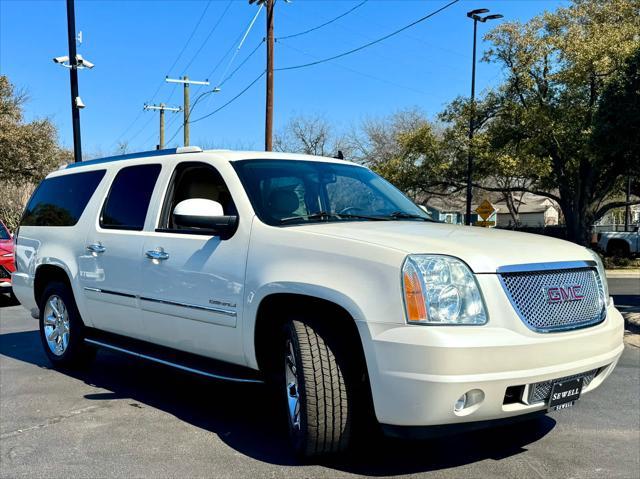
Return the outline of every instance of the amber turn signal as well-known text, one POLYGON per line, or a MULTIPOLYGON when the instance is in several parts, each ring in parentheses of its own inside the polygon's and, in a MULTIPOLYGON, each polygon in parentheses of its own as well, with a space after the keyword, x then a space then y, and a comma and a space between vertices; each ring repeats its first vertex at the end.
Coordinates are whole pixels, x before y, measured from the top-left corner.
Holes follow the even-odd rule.
POLYGON ((404 291, 407 316, 408 322, 423 322, 427 320, 427 315, 424 296, 421 283, 418 274, 414 268, 407 268, 403 274, 404 291))

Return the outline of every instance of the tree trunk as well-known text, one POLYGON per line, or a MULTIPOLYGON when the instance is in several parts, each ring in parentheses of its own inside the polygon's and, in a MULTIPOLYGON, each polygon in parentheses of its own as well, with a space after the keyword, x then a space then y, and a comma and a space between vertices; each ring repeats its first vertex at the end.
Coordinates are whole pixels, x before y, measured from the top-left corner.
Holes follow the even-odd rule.
POLYGON ((574 242, 583 246, 589 246, 591 242, 590 228, 592 223, 591 218, 586 208, 581 208, 576 205, 573 204, 569 205, 561 205, 561 207, 565 220, 567 231, 567 240, 574 242))

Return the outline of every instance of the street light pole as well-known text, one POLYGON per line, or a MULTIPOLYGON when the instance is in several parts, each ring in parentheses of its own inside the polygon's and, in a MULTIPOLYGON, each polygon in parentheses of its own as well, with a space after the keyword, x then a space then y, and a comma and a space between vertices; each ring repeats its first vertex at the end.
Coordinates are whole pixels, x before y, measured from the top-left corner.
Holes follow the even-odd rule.
POLYGON ((472 65, 471 94, 469 128, 469 140, 468 151, 467 174, 466 197, 466 204, 465 225, 471 225, 472 189, 473 167, 474 157, 473 144, 473 140, 475 132, 475 121, 476 117, 475 98, 476 53, 477 47, 477 25, 479 21, 483 23, 489 20, 498 19, 504 17, 498 14, 481 17, 480 15, 489 12, 489 9, 477 9, 467 13, 467 16, 473 20, 473 42, 472 65))
POLYGON ((466 203, 465 225, 471 225, 472 190, 473 151, 472 143, 473 143, 475 120, 475 83, 476 61, 477 26, 478 20, 474 17, 473 22, 473 43, 472 66, 471 97, 469 127, 469 140, 468 151, 467 174, 466 203))
POLYGON ((72 114, 72 122, 74 146, 74 162, 82 162, 80 122, 80 107, 78 103, 79 94, 78 81, 78 66, 76 44, 75 17, 74 0, 66 0, 67 10, 68 42, 69 51, 70 75, 71 104, 72 114))

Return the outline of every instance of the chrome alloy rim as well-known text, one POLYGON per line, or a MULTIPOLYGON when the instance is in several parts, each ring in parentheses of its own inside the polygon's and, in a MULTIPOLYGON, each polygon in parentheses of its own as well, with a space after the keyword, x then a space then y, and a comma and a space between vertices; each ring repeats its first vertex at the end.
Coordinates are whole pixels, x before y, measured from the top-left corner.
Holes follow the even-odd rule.
POLYGON ((293 345, 290 339, 286 341, 285 361, 285 380, 286 394, 288 403, 289 419, 291 425, 294 430, 300 430, 300 407, 299 388, 297 374, 296 362, 293 345))
POLYGON ((70 328, 68 311, 62 299, 56 295, 52 295, 48 300, 45 306, 44 313, 44 333, 48 346, 53 354, 60 357, 67 350, 69 343, 70 328))

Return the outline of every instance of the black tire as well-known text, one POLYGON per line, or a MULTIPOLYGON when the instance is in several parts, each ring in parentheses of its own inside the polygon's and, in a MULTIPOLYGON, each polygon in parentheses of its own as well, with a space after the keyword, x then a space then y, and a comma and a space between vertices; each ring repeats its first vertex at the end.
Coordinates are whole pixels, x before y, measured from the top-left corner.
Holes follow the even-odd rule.
POLYGON ((353 420, 353 389, 349 379, 351 376, 336 336, 330 330, 324 331, 319 326, 318 322, 302 319, 295 319, 285 323, 284 334, 284 355, 286 359, 292 350, 295 361, 295 371, 299 408, 299 425, 295 425, 289 406, 289 397, 292 391, 287 378, 287 368, 288 360, 283 361, 285 365, 281 383, 285 392, 287 419, 290 435, 295 453, 300 457, 306 459, 345 451, 349 445, 353 420))
MULTIPOLYGON (((55 368, 79 368, 89 363, 95 355, 95 349, 87 345, 84 341, 84 325, 78 310, 71 290, 66 284, 59 282, 52 282, 46 286, 40 298, 39 304, 40 308, 39 321, 40 337, 46 355, 55 368), (56 297, 62 302, 68 316, 68 341, 64 350, 57 354, 51 348, 45 332, 45 313, 47 309, 47 304, 56 297)), ((54 327, 50 323, 51 319, 48 319, 47 326, 54 327)), ((46 316, 55 321, 56 316, 46 316)), ((56 338, 61 337, 59 333, 56 338)))
POLYGON ((616 241, 612 241, 608 244, 607 248, 607 252, 608 256, 619 257, 623 258, 630 256, 629 246, 624 242, 618 240, 616 241))

